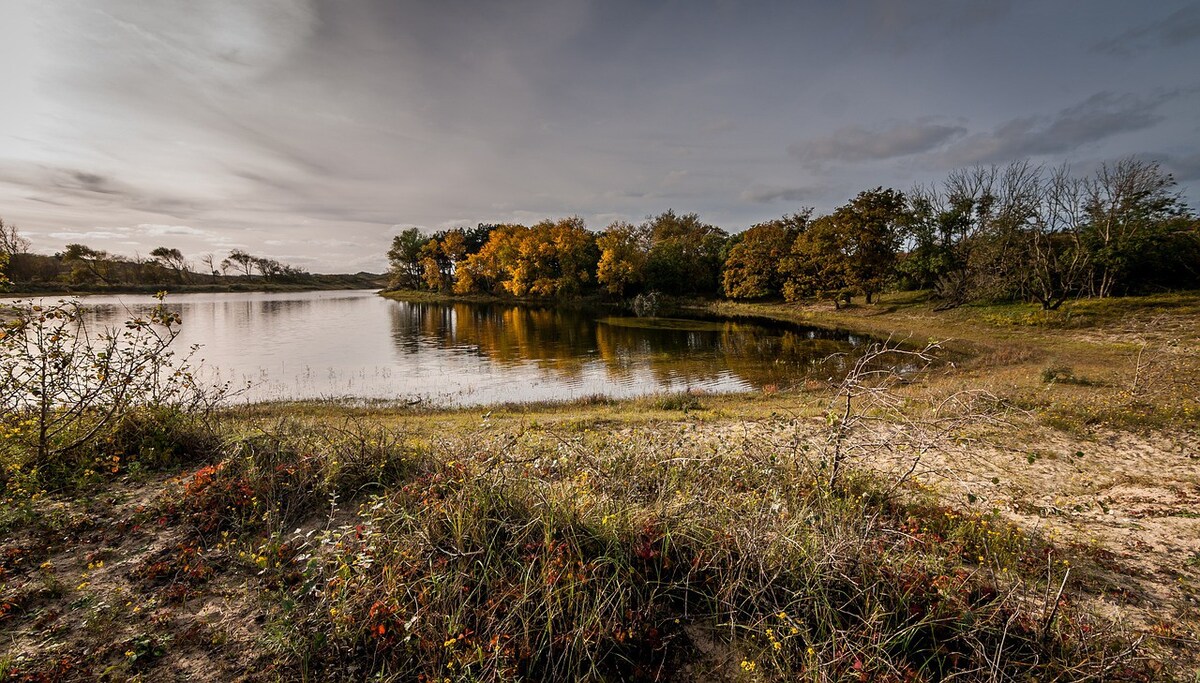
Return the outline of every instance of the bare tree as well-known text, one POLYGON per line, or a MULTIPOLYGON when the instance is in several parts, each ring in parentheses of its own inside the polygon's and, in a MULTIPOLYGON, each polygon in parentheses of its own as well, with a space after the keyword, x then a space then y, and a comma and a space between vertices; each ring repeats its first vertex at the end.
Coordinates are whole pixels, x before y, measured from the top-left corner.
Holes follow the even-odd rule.
POLYGON ((1049 178, 1042 183, 1039 208, 1029 226, 1028 257, 1025 261, 1024 287, 1028 296, 1042 305, 1043 309, 1055 310, 1068 298, 1079 293, 1085 285, 1089 263, 1088 252, 1081 241, 1081 233, 1086 221, 1084 182, 1071 176, 1068 167, 1063 165, 1053 171, 1049 178))
POLYGON ((15 225, 7 224, 0 217, 0 254, 10 255, 27 253, 31 246, 30 241, 19 234, 15 225))
POLYGON ((212 282, 215 283, 218 272, 215 262, 215 257, 213 253, 208 253, 200 257, 200 261, 205 267, 206 271, 210 276, 212 282))
MULTIPOLYGON (((997 422, 993 415, 999 399, 985 391, 959 391, 945 397, 916 400, 901 393, 900 388, 931 368, 942 346, 934 341, 918 348, 907 348, 889 339, 872 345, 850 365, 843 379, 837 383, 826 413, 827 427, 822 453, 823 465, 828 468, 827 484, 832 488, 838 486, 848 464, 858 458, 888 456, 898 459, 903 468, 894 481, 890 491, 896 491, 915 473, 928 453, 951 446, 959 432, 970 425, 997 422)), ((846 358, 845 354, 835 354, 827 362, 846 358)))

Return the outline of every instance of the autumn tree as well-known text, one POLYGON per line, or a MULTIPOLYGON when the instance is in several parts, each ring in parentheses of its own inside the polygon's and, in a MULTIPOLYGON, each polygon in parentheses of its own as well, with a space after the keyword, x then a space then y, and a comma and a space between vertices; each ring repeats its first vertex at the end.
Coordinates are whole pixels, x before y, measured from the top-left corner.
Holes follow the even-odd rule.
POLYGON ((516 225, 492 226, 488 240, 478 252, 467 255, 455 272, 454 292, 461 294, 487 292, 522 297, 527 296, 548 297, 580 294, 596 282, 596 265, 599 255, 595 235, 587 229, 582 219, 576 216, 557 220, 545 220, 531 227, 516 225))
POLYGON ((810 223, 806 229, 797 236, 788 254, 781 262, 781 268, 784 278, 782 292, 786 300, 793 301, 808 297, 831 300, 836 308, 840 308, 841 302, 848 298, 849 290, 848 264, 849 242, 845 224, 839 222, 832 216, 823 216, 810 223))
POLYGON ((521 234, 514 261, 504 264, 508 276, 504 286, 513 296, 525 296, 529 295, 545 297, 577 294, 589 283, 594 281, 598 253, 594 234, 587 230, 582 219, 576 216, 555 221, 548 220, 540 222, 521 234))
POLYGON ((755 299, 781 295, 786 276, 781 266, 782 261, 788 256, 798 236, 807 228, 812 212, 811 208, 794 214, 753 226, 736 237, 737 241, 728 251, 722 277, 725 296, 737 299, 755 299))
POLYGON ((438 232, 425 241, 419 250, 422 279, 427 288, 438 291, 449 291, 452 287, 457 266, 468 254, 466 236, 463 229, 457 228, 451 230, 438 232))
POLYGON ((505 284, 510 275, 511 267, 517 260, 519 251, 525 235, 529 230, 526 226, 515 224, 491 226, 488 232, 488 238, 478 251, 468 255, 458 267, 455 274, 454 292, 458 294, 483 293, 500 294, 508 291, 505 284))
POLYGON ((597 238, 597 245, 600 254, 597 266, 597 281, 608 293, 617 296, 622 296, 640 286, 644 280, 649 248, 649 235, 645 229, 628 223, 618 221, 608 226, 597 238))

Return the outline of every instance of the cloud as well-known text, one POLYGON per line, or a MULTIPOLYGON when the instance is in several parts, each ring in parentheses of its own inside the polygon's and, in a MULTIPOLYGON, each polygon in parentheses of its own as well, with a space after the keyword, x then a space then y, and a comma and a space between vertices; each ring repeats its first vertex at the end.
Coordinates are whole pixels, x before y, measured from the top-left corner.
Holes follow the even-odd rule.
POLYGON ((1186 155, 1167 155, 1163 160, 1163 165, 1164 169, 1171 173, 1177 181, 1184 182, 1200 180, 1200 153, 1194 153, 1186 155))
POLYGON ((57 184, 61 189, 76 190, 105 194, 121 194, 120 190, 116 188, 112 180, 102 175, 78 171, 65 171, 57 184))
POLYGON ((1177 90, 1144 98, 1132 94, 1118 95, 1108 92, 1099 92, 1079 103, 1063 109, 1050 116, 1031 116, 1014 118, 1002 123, 989 132, 972 134, 962 139, 946 150, 945 159, 952 165, 1001 162, 1028 157, 1068 153, 1088 144, 1095 143, 1118 134, 1150 128, 1164 119, 1157 111, 1166 102, 1179 96, 1182 92, 1177 90))
POLYGON ((138 224, 135 229, 145 234, 152 236, 207 236, 211 234, 208 231, 188 226, 180 225, 150 224, 138 224))
POLYGON ((827 136, 792 145, 787 149, 791 155, 803 161, 814 164, 831 161, 852 162, 877 161, 916 154, 933 150, 965 134, 968 130, 960 124, 941 123, 931 119, 919 119, 915 121, 893 123, 882 129, 869 129, 859 126, 847 126, 839 129, 827 136))
POLYGON ((1160 20, 1139 26, 1097 43, 1093 47, 1093 51, 1119 57, 1136 55, 1158 47, 1175 47, 1200 39, 1200 4, 1192 4, 1171 14, 1160 20))
POLYGON ((810 188, 801 187, 795 188, 767 187, 755 187, 743 191, 739 196, 743 201, 759 203, 767 203, 780 200, 793 201, 804 201, 809 200, 816 196, 817 192, 810 188))
POLYGON ((108 230, 93 230, 89 231, 65 231, 48 233, 49 237, 70 242, 89 240, 124 239, 128 237, 127 233, 108 230))

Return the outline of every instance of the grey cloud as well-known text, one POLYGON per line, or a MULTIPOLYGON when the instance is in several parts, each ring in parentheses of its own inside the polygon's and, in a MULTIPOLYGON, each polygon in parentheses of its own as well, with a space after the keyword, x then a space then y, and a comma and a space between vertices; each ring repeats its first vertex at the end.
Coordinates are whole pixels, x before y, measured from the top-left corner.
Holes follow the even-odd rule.
POLYGON ((1098 142, 1118 134, 1150 128, 1165 119, 1158 111, 1164 103, 1179 96, 1180 90, 1143 98, 1132 94, 1118 95, 1108 92, 1100 92, 1051 116, 1035 116, 1014 118, 999 125, 989 132, 969 135, 946 150, 945 159, 950 165, 1002 162, 1020 158, 1068 153, 1088 144, 1098 142))
POLYGON ((137 230, 153 236, 206 236, 210 234, 208 230, 203 230, 183 225, 147 224, 140 224, 136 226, 137 230))
POLYGON ((195 202, 179 196, 173 196, 142 189, 133 184, 102 173, 67 168, 17 162, 4 164, 0 168, 0 181, 33 193, 28 199, 36 202, 65 207, 80 206, 95 206, 97 202, 122 205, 132 209, 167 215, 174 215, 195 206, 195 202))
POLYGON ((743 201, 759 203, 767 203, 780 200, 793 201, 804 201, 809 200, 816 196, 817 192, 810 188, 799 187, 795 188, 763 187, 755 187, 743 191, 740 196, 743 201))
POLYGON ((881 129, 869 129, 859 126, 847 126, 839 129, 827 136, 792 145, 787 149, 793 157, 812 164, 830 161, 855 162, 883 160, 926 152, 937 148, 965 134, 968 130, 962 125, 924 119, 915 121, 893 123, 881 129))
POLYGON ((115 188, 112 180, 101 175, 77 171, 69 171, 65 174, 66 180, 58 185, 65 189, 79 189, 89 192, 94 192, 104 194, 120 194, 119 190, 115 188))
POLYGON ((1200 3, 1190 5, 1174 12, 1160 20, 1133 28, 1115 36, 1096 43, 1092 48, 1098 52, 1120 57, 1142 53, 1157 47, 1174 47, 1200 39, 1200 3))
POLYGON ((1167 171, 1171 173, 1178 182, 1186 182, 1200 180, 1200 153, 1192 153, 1192 154, 1180 156, 1174 155, 1167 155, 1163 162, 1163 166, 1167 171))
POLYGON ((67 231, 48 233, 49 237, 66 241, 121 239, 127 238, 128 234, 124 231, 102 230, 92 230, 88 231, 67 231))

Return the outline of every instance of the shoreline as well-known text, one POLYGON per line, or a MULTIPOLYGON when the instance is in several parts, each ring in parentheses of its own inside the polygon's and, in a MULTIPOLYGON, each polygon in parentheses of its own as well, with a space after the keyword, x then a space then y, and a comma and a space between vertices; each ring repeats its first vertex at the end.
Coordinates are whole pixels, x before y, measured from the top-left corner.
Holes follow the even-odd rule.
POLYGON ((0 291, 0 297, 10 299, 36 297, 107 295, 129 294, 152 295, 164 290, 170 294, 199 293, 294 292, 351 290, 367 289, 379 290, 379 285, 365 279, 361 282, 264 284, 253 283, 226 285, 219 284, 207 285, 144 285, 76 288, 64 287, 28 288, 15 287, 8 291, 0 291))

